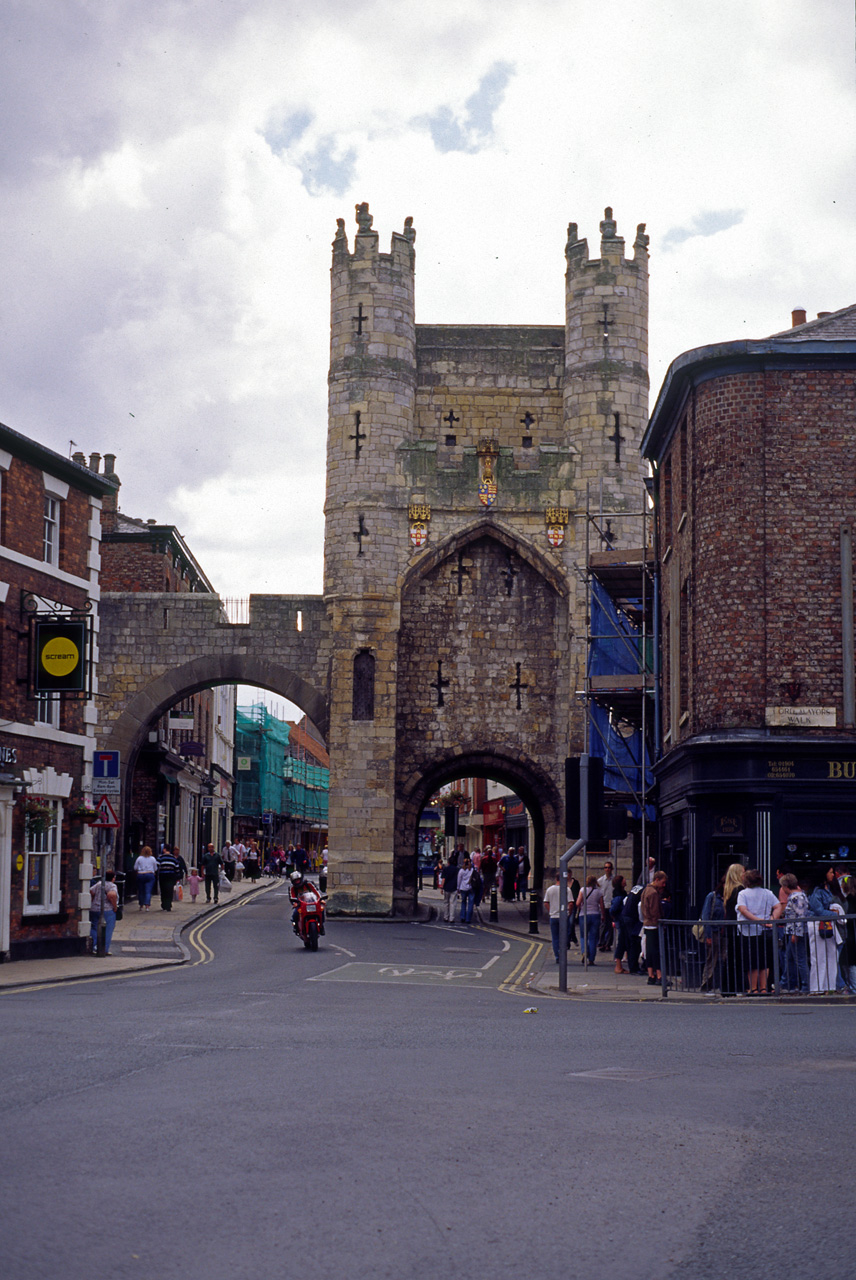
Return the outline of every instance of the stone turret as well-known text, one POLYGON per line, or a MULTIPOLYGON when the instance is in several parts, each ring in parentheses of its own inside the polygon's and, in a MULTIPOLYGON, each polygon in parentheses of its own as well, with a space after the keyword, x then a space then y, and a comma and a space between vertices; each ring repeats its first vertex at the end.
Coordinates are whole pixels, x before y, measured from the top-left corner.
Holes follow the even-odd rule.
POLYGON ((389 868, 392 861, 397 639, 400 614, 397 577, 410 545, 406 540, 407 499, 400 455, 413 430, 416 378, 414 295, 415 233, 408 217, 403 233, 393 234, 390 254, 380 253, 367 203, 356 208, 358 228, 351 253, 341 219, 333 244, 327 491, 325 509, 325 592, 336 642, 330 673, 330 722, 328 746, 337 763, 330 789, 330 830, 336 830, 338 870, 331 883, 331 906, 344 911, 389 911, 393 902, 389 868))
POLYGON ((599 486, 602 477, 610 508, 627 504, 635 509, 640 503, 640 483, 646 473, 638 452, 648 413, 648 240, 643 223, 638 226, 631 259, 624 258, 625 240, 619 236, 611 207, 605 209, 601 230, 600 260, 589 260, 587 240, 578 238, 576 223, 569 224, 567 245, 564 410, 565 428, 569 439, 580 452, 580 464, 577 474, 580 506, 584 504, 586 479, 599 486))
POLYGON ((416 378, 414 294, 415 234, 409 217, 402 233, 393 233, 390 253, 380 253, 367 204, 357 205, 357 232, 351 254, 342 218, 333 243, 325 556, 325 592, 332 597, 388 590, 394 585, 398 567, 395 538, 387 537, 401 483, 397 449, 412 435, 416 378))

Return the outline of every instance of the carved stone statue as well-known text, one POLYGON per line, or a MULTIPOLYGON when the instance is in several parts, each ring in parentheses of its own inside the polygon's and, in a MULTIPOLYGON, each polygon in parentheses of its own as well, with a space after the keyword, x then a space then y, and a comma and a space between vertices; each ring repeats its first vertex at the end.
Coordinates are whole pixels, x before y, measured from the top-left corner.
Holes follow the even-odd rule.
POLYGON ((578 224, 571 222, 568 225, 565 255, 570 264, 572 253, 578 252, 577 246, 581 244, 578 233, 578 224))
POLYGON ((416 236, 416 232, 413 226, 413 220, 412 216, 408 216, 405 220, 403 234, 405 239, 410 243, 414 243, 416 236))
POLYGON ((373 218, 369 213, 369 207, 368 202, 363 202, 356 205, 356 220, 358 224, 358 234, 368 233, 372 231, 373 218))
POLYGON ((345 218, 337 218, 337 230, 335 236, 335 240, 339 240, 346 239, 345 222, 345 218))
POLYGON ((613 217, 613 211, 611 207, 606 207, 604 213, 604 219, 600 224, 600 228, 601 234, 603 239, 616 238, 617 224, 613 217))
POLYGON ((636 238, 634 242, 634 248, 648 249, 650 238, 646 233, 646 224, 642 223, 637 226, 636 238))

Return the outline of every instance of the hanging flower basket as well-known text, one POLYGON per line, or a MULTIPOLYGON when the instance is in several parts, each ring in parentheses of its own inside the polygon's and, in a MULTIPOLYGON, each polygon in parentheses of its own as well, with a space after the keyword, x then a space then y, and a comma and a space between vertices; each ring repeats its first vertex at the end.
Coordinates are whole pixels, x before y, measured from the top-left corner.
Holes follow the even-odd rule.
POLYGON ((73 821, 80 822, 84 824, 91 824, 96 821, 98 815, 96 809, 81 803, 68 810, 68 817, 73 821))
POLYGON ((57 817, 56 808, 46 801, 38 797, 26 797, 24 806, 25 812, 25 823, 28 833, 42 834, 50 830, 56 825, 57 817))

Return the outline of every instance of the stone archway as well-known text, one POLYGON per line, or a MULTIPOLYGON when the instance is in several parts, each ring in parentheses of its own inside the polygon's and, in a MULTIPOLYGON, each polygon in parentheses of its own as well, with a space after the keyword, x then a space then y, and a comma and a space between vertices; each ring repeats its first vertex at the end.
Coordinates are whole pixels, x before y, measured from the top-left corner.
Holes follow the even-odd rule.
POLYGON ((474 750, 449 753, 437 759, 423 772, 408 779, 397 801, 394 873, 394 896, 396 913, 411 915, 415 909, 417 888, 416 852, 420 816, 430 796, 445 784, 469 776, 487 777, 510 787, 523 801, 532 819, 534 843, 531 853, 532 869, 532 887, 540 890, 543 884, 547 833, 560 825, 564 811, 562 798, 553 780, 526 757, 474 750))
POLYGON ((397 662, 396 751, 396 810, 394 844, 394 911, 410 914, 414 908, 416 887, 414 852, 420 807, 443 782, 471 774, 504 782, 520 795, 532 815, 536 836, 534 883, 541 885, 545 863, 553 864, 560 838, 563 810, 558 788, 568 741, 568 708, 571 701, 567 585, 560 573, 537 550, 491 520, 481 520, 431 551, 406 578, 402 590, 397 662))

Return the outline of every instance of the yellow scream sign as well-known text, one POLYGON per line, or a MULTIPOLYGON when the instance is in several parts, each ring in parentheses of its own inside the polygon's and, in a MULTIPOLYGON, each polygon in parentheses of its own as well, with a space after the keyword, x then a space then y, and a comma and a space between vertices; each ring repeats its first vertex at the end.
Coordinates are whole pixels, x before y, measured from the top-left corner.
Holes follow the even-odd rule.
POLYGON ((41 663, 45 670, 50 674, 57 677, 64 677, 74 670, 80 659, 80 652, 74 642, 67 637, 54 637, 45 644, 41 653, 41 663))
POLYGON ((33 687, 35 693, 56 692, 78 693, 86 692, 88 633, 86 620, 37 619, 35 626, 35 660, 33 668, 33 687))

